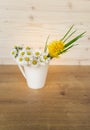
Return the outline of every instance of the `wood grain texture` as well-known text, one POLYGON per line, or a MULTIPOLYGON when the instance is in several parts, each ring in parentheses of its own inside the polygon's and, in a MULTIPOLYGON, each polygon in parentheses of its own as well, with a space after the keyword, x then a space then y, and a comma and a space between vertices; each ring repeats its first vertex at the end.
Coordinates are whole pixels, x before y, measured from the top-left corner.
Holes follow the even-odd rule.
POLYGON ((39 90, 33 90, 28 88, 25 80, 21 74, 17 66, 0 66, 0 130, 90 130, 90 66, 82 66, 84 67, 78 66, 49 66, 49 70, 47 79, 46 84, 44 88, 39 90))
POLYGON ((20 45, 24 44, 25 45, 29 45, 34 48, 43 48, 44 46, 45 40, 50 33, 50 37, 49 41, 53 40, 54 39, 60 39, 64 34, 69 27, 73 24, 75 24, 75 29, 76 27, 79 31, 77 34, 80 32, 87 31, 87 33, 85 37, 77 42, 78 44, 79 42, 79 46, 73 48, 75 49, 69 54, 73 57, 68 56, 70 55, 65 55, 64 60, 58 60, 52 61, 52 64, 62 64, 69 65, 67 64, 74 65, 72 64, 79 65, 90 65, 90 44, 89 46, 90 40, 90 0, 18 0, 0 0, 0 64, 16 64, 10 56, 10 52, 12 47, 15 45, 20 45))

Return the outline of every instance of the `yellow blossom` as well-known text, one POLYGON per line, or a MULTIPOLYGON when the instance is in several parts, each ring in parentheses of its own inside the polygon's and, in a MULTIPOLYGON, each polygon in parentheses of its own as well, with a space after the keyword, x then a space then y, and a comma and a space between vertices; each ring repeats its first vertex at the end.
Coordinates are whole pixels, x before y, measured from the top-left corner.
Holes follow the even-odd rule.
POLYGON ((59 53, 62 52, 64 48, 64 43, 63 42, 59 40, 60 41, 56 40, 54 41, 53 41, 46 47, 48 47, 49 55, 52 57, 57 57, 61 54, 59 53))

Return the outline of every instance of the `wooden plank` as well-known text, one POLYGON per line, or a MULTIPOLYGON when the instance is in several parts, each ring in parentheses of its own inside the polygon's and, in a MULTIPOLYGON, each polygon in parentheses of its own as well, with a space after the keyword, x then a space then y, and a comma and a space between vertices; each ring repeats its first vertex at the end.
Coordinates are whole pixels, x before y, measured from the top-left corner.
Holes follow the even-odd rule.
POLYGON ((21 0, 13 2, 10 0, 5 1, 7 0, 0 0, 1 4, 0 3, 0 7, 3 11, 3 7, 4 8, 7 10, 23 11, 24 8, 24 11, 32 10, 33 11, 48 11, 46 12, 51 11, 58 11, 56 12, 61 11, 65 11, 63 12, 68 11, 72 11, 70 10, 75 11, 81 11, 79 12, 83 11, 86 12, 90 11, 89 4, 90 6, 90 1, 88 0, 82 0, 76 1, 78 0, 74 0, 68 1, 70 0, 63 0, 65 1, 61 0, 49 0, 49 1, 47 0, 43 1, 39 0, 35 1, 36 0, 29 0, 21 2, 23 1, 21 0))
POLYGON ((25 80, 21 74, 17 66, 0 66, 0 129, 3 130, 26 130, 24 129, 31 130, 29 129, 36 130, 61 130, 59 129, 66 130, 66 129, 73 130, 89 130, 90 128, 90 66, 82 66, 84 67, 78 66, 51 66, 50 65, 47 79, 46 84, 44 88, 39 90, 33 90, 28 88, 25 80))

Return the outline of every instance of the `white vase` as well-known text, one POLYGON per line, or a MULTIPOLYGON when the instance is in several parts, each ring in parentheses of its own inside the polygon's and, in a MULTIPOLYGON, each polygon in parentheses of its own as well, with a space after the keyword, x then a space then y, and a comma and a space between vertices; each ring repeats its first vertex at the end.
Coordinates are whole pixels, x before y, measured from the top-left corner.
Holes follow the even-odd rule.
POLYGON ((39 89, 43 87, 44 87, 47 75, 48 68, 48 64, 44 65, 40 65, 36 67, 32 66, 24 66, 24 68, 23 70, 22 66, 18 65, 21 71, 27 82, 29 88, 35 89, 39 89))

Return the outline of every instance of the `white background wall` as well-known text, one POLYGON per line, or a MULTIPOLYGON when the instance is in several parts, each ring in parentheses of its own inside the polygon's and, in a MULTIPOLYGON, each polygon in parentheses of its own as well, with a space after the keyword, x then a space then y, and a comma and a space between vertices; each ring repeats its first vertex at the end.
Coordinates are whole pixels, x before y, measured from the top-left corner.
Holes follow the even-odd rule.
POLYGON ((53 40, 54 39, 60 39, 64 34, 69 27, 73 24, 75 24, 75 28, 79 30, 76 34, 83 32, 83 31, 87 31, 87 32, 86 36, 78 41, 79 45, 75 47, 65 54, 60 57, 62 58, 53 60, 51 64, 63 64, 68 65, 66 64, 85 65, 90 65, 90 0, 0 0, 0 64, 15 64, 15 63, 12 58, 11 59, 10 52, 11 48, 15 45, 23 45, 21 44, 29 45, 34 48, 38 47, 44 47, 44 44, 47 37, 50 33, 50 37, 49 41, 53 40))

